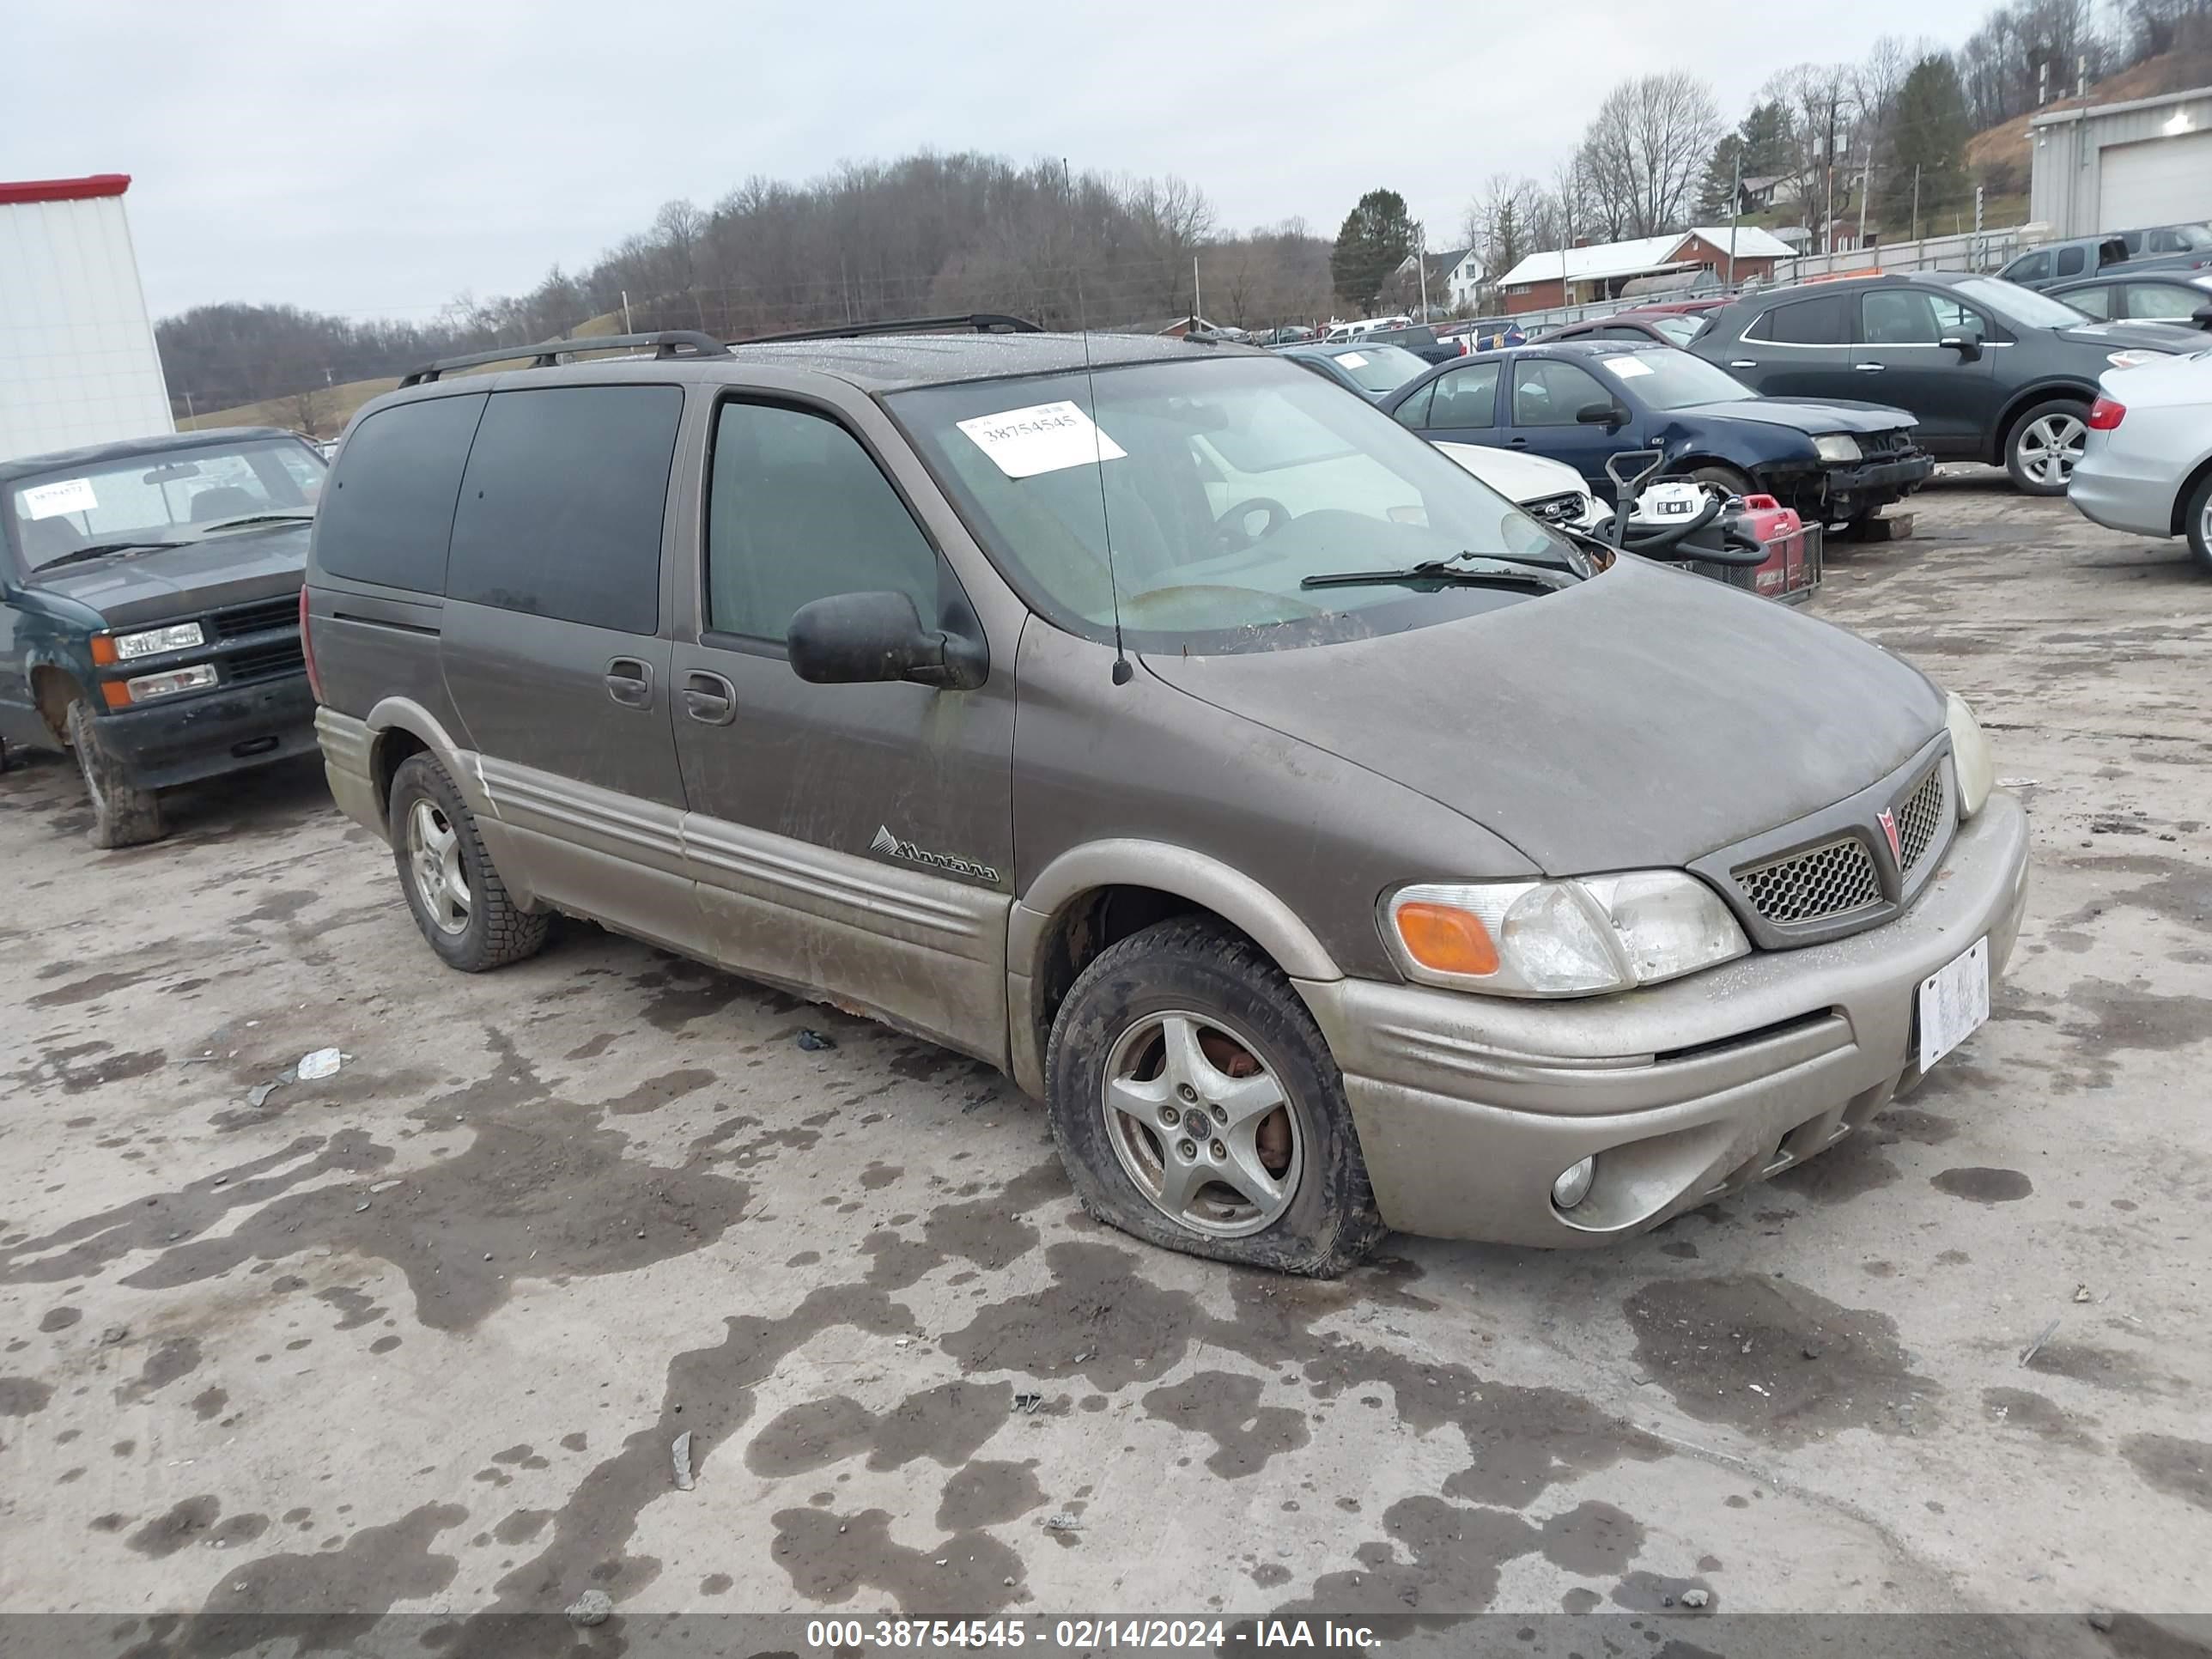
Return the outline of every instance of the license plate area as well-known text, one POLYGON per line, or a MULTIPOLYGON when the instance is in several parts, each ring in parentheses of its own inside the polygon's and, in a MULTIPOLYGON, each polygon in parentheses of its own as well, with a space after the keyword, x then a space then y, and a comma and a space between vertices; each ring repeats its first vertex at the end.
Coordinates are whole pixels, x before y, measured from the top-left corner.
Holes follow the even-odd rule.
POLYGON ((1916 1021, 1919 1069, 1924 1073, 1987 1021, 1990 1016, 1989 940, 1984 936, 1958 957, 1920 982, 1917 994, 1916 1021))

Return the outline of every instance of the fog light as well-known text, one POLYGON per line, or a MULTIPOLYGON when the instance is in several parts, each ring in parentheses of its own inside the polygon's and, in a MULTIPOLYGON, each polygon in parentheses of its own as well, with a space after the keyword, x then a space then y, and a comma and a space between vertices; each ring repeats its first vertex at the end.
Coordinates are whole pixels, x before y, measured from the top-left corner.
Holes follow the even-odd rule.
POLYGON ((1592 1186, 1595 1172, 1595 1156, 1585 1158, 1555 1178, 1552 1190, 1553 1203, 1560 1210, 1572 1210, 1586 1198, 1592 1186))
POLYGON ((161 673, 135 678, 125 683, 127 697, 132 702, 142 702, 185 691, 206 688, 217 683, 217 672, 212 665, 202 665, 161 673))

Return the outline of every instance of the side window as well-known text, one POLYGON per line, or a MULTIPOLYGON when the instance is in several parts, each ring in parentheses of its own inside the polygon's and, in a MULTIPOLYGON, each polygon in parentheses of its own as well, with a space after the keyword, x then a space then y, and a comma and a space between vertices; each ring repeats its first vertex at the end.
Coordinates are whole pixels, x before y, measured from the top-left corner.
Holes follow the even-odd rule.
POLYGON ((1990 337, 1991 331, 1984 316, 1973 307, 1940 295, 1932 295, 1929 297, 1939 340, 1970 335, 1984 340, 1990 337))
POLYGON ((1500 365, 1495 362, 1466 367, 1439 377, 1436 384, 1436 403, 1429 422, 1432 429, 1458 429, 1487 428, 1495 425, 1497 391, 1500 365))
POLYGON ((1398 405, 1393 414, 1401 424, 1418 430, 1428 427, 1431 404, 1436 390, 1436 383, 1432 382, 1425 386, 1398 405))
POLYGON ((2125 314, 2132 319, 2189 322, 2197 308, 2212 301, 2212 293, 2166 283, 2132 283, 2125 286, 2125 314))
POLYGON ((429 593, 445 592, 448 548, 464 466, 487 398, 482 394, 434 398, 394 405, 370 416, 354 430, 343 450, 343 462, 325 489, 313 534, 314 559, 323 571, 341 577, 429 593))
POLYGON ((2064 303, 2094 318, 2110 319, 2113 314, 2114 295, 2120 291, 2110 287, 2089 287, 2069 291, 2056 296, 2064 303))
POLYGON ((2008 280, 2023 283, 2048 279, 2051 273, 2051 255, 2047 252, 2039 252, 2017 261, 2002 274, 2008 280))
POLYGON ((2081 274, 2087 264, 2087 251, 2078 245, 2060 249, 2057 254, 2056 274, 2062 277, 2081 274))
POLYGON ((829 417, 776 405, 731 401, 718 410, 707 523, 707 615, 711 630, 781 643, 795 611, 813 600, 843 593, 889 590, 908 594, 927 622, 938 608, 938 562, 935 550, 868 453, 847 429, 829 417))
POLYGON ((1784 343, 1815 344, 1846 343, 1848 326, 1845 296, 1833 294, 1777 306, 1757 319, 1747 337, 1784 343))
POLYGON ((1573 426, 1581 409, 1591 404, 1613 404, 1615 400, 1592 375, 1575 365, 1556 361, 1537 359, 1516 362, 1513 378, 1514 424, 1523 427, 1573 426))
POLYGON ((1610 325, 1596 331, 1597 337, 1623 340, 1639 340, 1650 337, 1643 330, 1627 325, 1610 325))
POLYGON ((639 635, 653 635, 659 626, 659 565, 665 497, 684 393, 678 386, 592 386, 502 392, 491 397, 469 456, 453 527, 447 592, 454 599, 639 635))
POLYGON ((1875 289, 1861 295, 1863 343, 1870 345, 1933 345, 1942 337, 1931 295, 1914 289, 1875 289))

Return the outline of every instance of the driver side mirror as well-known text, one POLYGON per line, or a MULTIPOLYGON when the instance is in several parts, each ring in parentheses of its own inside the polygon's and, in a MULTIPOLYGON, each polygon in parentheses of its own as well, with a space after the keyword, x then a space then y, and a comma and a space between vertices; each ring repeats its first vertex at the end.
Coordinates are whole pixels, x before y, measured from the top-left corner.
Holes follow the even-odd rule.
POLYGON ((1577 411, 1576 419, 1578 423, 1603 426, 1611 430, 1625 425, 1629 418, 1627 410, 1618 404, 1593 402, 1582 407, 1577 411))
POLYGON ((880 591, 833 595, 801 606, 790 619, 786 640, 790 665, 800 679, 817 684, 853 684, 907 681, 943 689, 974 689, 987 678, 988 660, 980 642, 923 625, 912 598, 902 592, 880 591))
POLYGON ((2212 331, 2212 303, 2199 307, 2191 314, 2191 319, 2197 328, 2212 331))
POLYGON ((1964 362, 1978 361, 1983 354, 1983 343, 1978 335, 1969 333, 1945 335, 1938 342, 1939 346, 1956 350, 1964 362))

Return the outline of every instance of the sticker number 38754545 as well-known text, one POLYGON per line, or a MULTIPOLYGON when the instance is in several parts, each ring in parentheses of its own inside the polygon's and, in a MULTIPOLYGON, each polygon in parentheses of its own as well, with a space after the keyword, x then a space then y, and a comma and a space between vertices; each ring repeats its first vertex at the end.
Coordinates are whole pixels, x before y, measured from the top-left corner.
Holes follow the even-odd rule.
POLYGON ((1078 404, 1066 400, 1022 408, 958 422, 957 427, 1010 478, 1022 478, 1060 469, 1125 458, 1126 451, 1102 432, 1078 404))

